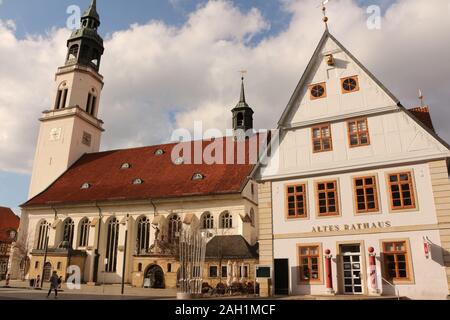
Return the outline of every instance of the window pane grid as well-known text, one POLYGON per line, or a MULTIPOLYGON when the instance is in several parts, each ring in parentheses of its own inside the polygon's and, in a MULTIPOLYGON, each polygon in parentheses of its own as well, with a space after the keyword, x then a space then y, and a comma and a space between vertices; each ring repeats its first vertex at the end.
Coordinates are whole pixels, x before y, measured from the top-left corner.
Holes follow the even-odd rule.
POLYGON ((393 174, 389 175, 389 181, 391 196, 391 208, 394 210, 415 208, 415 200, 413 190, 412 177, 411 173, 407 173, 393 174))
POLYGON ((307 217, 306 194, 306 185, 302 185, 290 186, 287 187, 287 218, 302 218, 307 217))
POLYGON ((389 279, 400 280, 409 280, 408 254, 407 249, 406 242, 402 241, 403 242, 385 242, 383 245, 385 262, 386 274, 389 279))
POLYGON ((365 146, 370 145, 370 139, 369 135, 367 119, 358 119, 360 120, 356 120, 348 122, 348 131, 350 146, 351 147, 365 146))
POLYGON ((354 181, 355 192, 356 204, 356 209, 358 213, 374 212, 378 211, 379 207, 377 193, 376 177, 363 177, 361 178, 355 178, 354 181))
POLYGON ((299 268, 300 274, 300 281, 304 282, 315 281, 320 281, 320 251, 319 246, 307 246, 303 247, 299 247, 299 258, 300 264, 299 268))
POLYGON ((331 126, 329 125, 330 124, 322 126, 312 128, 313 149, 314 153, 323 152, 332 150, 331 126))
POLYGON ((331 182, 317 183, 317 194, 318 208, 319 216, 332 216, 339 215, 338 199, 337 188, 337 184, 336 180, 331 182))

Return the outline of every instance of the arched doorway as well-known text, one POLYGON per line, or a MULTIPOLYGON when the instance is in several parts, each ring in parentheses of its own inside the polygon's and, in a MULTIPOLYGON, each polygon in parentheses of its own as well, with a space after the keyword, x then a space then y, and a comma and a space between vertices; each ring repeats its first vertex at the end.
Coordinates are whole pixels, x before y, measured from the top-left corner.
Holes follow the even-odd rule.
POLYGON ((43 281, 47 281, 46 282, 50 280, 52 271, 52 266, 50 262, 46 262, 44 266, 43 279, 43 281))
POLYGON ((144 283, 146 283, 148 288, 157 289, 164 289, 165 287, 165 279, 163 270, 160 266, 156 265, 151 265, 147 270, 145 274, 145 278, 144 283))

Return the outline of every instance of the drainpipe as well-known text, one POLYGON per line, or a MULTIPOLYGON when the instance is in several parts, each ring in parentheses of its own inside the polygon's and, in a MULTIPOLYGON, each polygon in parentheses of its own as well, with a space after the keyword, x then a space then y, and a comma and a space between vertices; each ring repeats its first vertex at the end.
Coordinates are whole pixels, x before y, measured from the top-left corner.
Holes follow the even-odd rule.
POLYGON ((101 229, 102 217, 103 217, 102 213, 102 209, 99 207, 97 202, 96 201, 95 205, 98 210, 99 214, 98 228, 97 241, 97 245, 94 254, 94 263, 93 278, 93 282, 96 283, 98 282, 98 278, 100 254, 99 252, 101 235, 101 229))

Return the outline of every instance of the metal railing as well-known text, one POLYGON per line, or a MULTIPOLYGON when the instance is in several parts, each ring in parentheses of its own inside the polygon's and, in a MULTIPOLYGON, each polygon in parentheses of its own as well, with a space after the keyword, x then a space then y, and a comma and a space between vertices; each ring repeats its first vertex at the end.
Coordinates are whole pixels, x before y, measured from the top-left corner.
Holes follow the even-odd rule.
POLYGON ((382 276, 382 281, 386 283, 393 288, 396 294, 398 300, 401 300, 399 291, 397 287, 396 287, 394 283, 392 283, 384 278, 382 276))

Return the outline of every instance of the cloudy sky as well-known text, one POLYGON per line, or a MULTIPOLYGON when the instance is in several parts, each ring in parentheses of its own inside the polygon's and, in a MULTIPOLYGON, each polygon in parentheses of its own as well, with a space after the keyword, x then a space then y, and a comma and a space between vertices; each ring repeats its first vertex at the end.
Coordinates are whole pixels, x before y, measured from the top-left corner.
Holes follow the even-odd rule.
MULTIPOLYGON (((248 103, 255 109, 256 127, 273 128, 280 117, 324 29, 321 19, 320 0, 236 0, 232 1, 182 0, 97 0, 102 22, 100 32, 105 39, 105 51, 101 71, 105 78, 105 87, 102 94, 100 116, 105 122, 102 150, 121 148, 167 142, 175 128, 192 128, 194 120, 202 120, 205 128, 213 127, 223 130, 230 127, 232 107, 238 102, 240 69, 248 70, 246 81, 248 103)), ((450 0, 329 0, 330 31, 352 52, 409 108, 418 104, 417 91, 421 88, 429 105, 439 134, 450 141, 450 8, 450 0), (379 6, 381 14, 381 28, 372 30, 366 26, 374 11, 366 12, 371 5, 379 6)), ((0 204, 15 208, 26 200, 38 129, 40 113, 50 107, 54 98, 54 74, 58 66, 63 64, 66 52, 66 41, 70 33, 66 22, 70 15, 67 10, 70 5, 78 5, 84 11, 90 0, 0 0, 0 204)))

